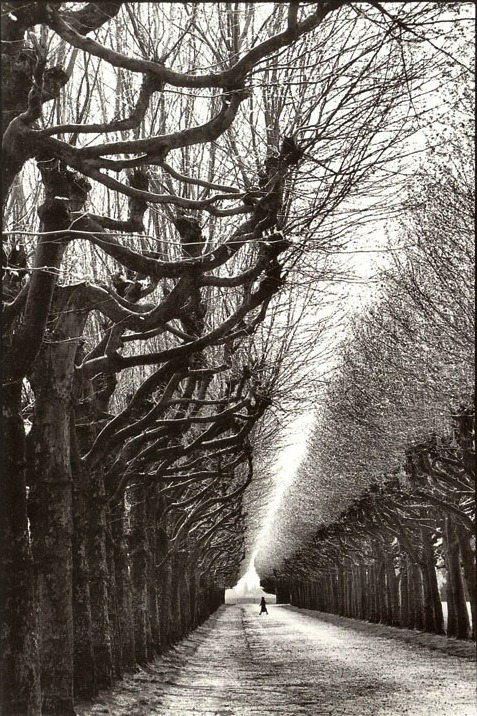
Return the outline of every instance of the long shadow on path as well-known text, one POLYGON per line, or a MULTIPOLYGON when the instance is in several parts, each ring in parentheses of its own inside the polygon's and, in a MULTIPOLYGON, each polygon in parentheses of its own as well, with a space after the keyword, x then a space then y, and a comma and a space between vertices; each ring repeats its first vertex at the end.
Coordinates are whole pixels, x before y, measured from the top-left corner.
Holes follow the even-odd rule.
POLYGON ((168 655, 159 659, 149 668, 127 678, 93 707, 82 705, 78 715, 109 714, 117 716, 188 716, 193 714, 231 716, 297 714, 347 716, 398 716, 405 714, 420 716, 475 716, 474 666, 468 660, 423 648, 376 632, 375 625, 364 624, 358 629, 347 620, 323 619, 323 615, 287 606, 269 606, 269 615, 259 616, 257 605, 224 606, 204 625, 168 655))

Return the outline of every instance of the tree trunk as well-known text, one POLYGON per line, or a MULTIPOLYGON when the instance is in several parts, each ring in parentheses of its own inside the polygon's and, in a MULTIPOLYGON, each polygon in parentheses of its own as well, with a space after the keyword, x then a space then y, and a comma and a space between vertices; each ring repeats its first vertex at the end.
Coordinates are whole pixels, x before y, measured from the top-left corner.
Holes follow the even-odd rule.
MULTIPOLYGON (((77 288, 57 289, 56 310, 59 320, 52 318, 51 309, 57 276, 65 246, 66 235, 61 233, 69 227, 72 220, 64 198, 55 198, 58 184, 47 179, 59 168, 47 162, 48 168, 44 176, 47 201, 37 209, 41 220, 41 231, 27 297, 20 322, 14 334, 4 363, 11 383, 28 375, 35 393, 33 425, 29 441, 32 446, 30 471, 31 481, 27 507, 30 519, 32 553, 34 562, 36 595, 39 612, 38 642, 39 646, 42 714, 73 714, 73 628, 72 581, 73 563, 72 540, 73 523, 72 504, 71 435, 70 426, 75 354, 87 315, 85 311, 78 312, 74 304, 77 288), (48 342, 43 341, 48 329, 48 342)), ((63 195, 68 193, 69 186, 66 180, 61 190, 63 195)), ((32 669, 31 680, 35 689, 35 675, 32 669)), ((76 181, 72 174, 67 172, 64 176, 76 181)), ((25 583, 25 598, 29 590, 25 583)))
POLYGON ((447 554, 448 576, 448 588, 451 593, 451 597, 455 618, 455 624, 452 624, 454 634, 450 629, 448 621, 448 634, 463 639, 469 638, 470 632, 470 626, 464 589, 461 566, 461 558, 458 537, 452 518, 446 516, 446 540, 447 554))
POLYGON ((336 613, 343 617, 344 613, 344 577, 343 568, 341 564, 338 574, 336 582, 337 590, 337 611, 336 613))
POLYGON ((409 612, 408 589, 407 556, 401 551, 400 554, 399 587, 400 604, 399 625, 403 628, 407 628, 409 623, 409 612))
POLYGON ((189 577, 190 588, 189 592, 190 596, 190 606, 189 606, 191 617, 191 628, 194 629, 198 626, 198 606, 197 602, 199 586, 199 574, 195 571, 194 566, 189 566, 189 572, 190 576, 189 577))
POLYGON ((447 610, 447 619, 446 634, 449 636, 454 636, 457 632, 457 617, 456 608, 455 608, 453 591, 451 587, 449 576, 448 561, 446 555, 446 588, 447 610))
MULTIPOLYGON (((114 551, 112 537, 107 518, 106 531, 106 553, 108 569, 108 613, 110 626, 112 659, 113 669, 113 679, 118 679, 122 677, 122 648, 118 604, 116 582, 114 551)), ((110 514, 108 509, 108 516, 110 514)))
POLYGON ((35 611, 35 596, 32 559, 28 529, 25 471, 25 435, 21 412, 21 381, 3 386, 3 441, 1 453, 0 496, 1 523, 0 544, 0 563, 2 573, 0 599, 1 638, 0 647, 0 713, 21 716, 40 716, 40 686, 37 641, 37 623, 35 611))
POLYGON ((357 604, 357 614, 359 619, 365 620, 366 616, 366 600, 365 591, 366 569, 362 561, 357 568, 357 583, 358 587, 357 604))
POLYGON ((119 629, 121 638, 122 666, 127 669, 131 669, 136 664, 135 651, 132 593, 127 546, 125 531, 125 500, 123 495, 111 511, 111 528, 113 537, 115 568, 118 609, 119 629))
POLYGON ((80 460, 76 438, 75 421, 72 415, 71 436, 73 483, 73 616, 74 640, 74 695, 86 699, 92 699, 97 693, 95 674, 93 644, 93 634, 91 608, 87 537, 88 525, 85 494, 88 488, 80 460))
POLYGON ((339 613, 339 600, 338 579, 338 575, 336 571, 331 572, 331 589, 330 598, 331 596, 330 612, 337 614, 339 613))
POLYGON ((172 642, 172 635, 173 627, 172 620, 173 618, 171 606, 172 594, 172 567, 169 559, 160 569, 159 588, 160 625, 161 639, 161 651, 166 650, 172 642))
POLYGON ((113 682, 113 650, 110 617, 109 612, 109 575, 106 536, 106 503, 103 474, 99 471, 90 475, 90 481, 88 493, 89 540, 90 586, 93 632, 93 648, 97 686, 101 689, 110 687, 113 682))
POLYGON ((375 566, 376 571, 377 617, 378 622, 388 624, 389 622, 388 600, 386 579, 385 558, 384 552, 381 540, 375 540, 375 552, 377 559, 375 566))
POLYGON ((190 597, 190 590, 187 557, 187 553, 183 552, 178 555, 177 567, 179 576, 179 595, 181 622, 180 638, 184 638, 189 633, 191 626, 190 597))
POLYGON ((388 603, 388 623, 393 626, 399 626, 399 592, 398 581, 394 566, 394 556, 392 552, 392 545, 387 545, 387 549, 385 549, 384 554, 386 578, 386 583, 388 603))
POLYGON ((280 579, 277 583, 276 592, 276 596, 277 604, 286 604, 290 603, 290 591, 289 587, 288 582, 280 579))
POLYGON ((172 559, 171 582, 171 601, 172 625, 171 634, 173 643, 177 642, 181 639, 182 633, 181 593, 181 584, 182 574, 179 573, 179 566, 180 562, 175 554, 172 559))
POLYGON ((203 575, 199 575, 198 582, 196 604, 197 602, 197 619, 199 625, 203 623, 204 619, 205 610, 204 601, 204 579, 203 575))
POLYGON ((376 571, 376 566, 374 560, 370 564, 368 570, 368 592, 369 608, 368 621, 376 623, 378 620, 378 605, 376 571))
POLYGON ((148 660, 148 604, 147 571, 148 566, 145 499, 145 492, 143 484, 137 484, 132 492, 131 497, 132 504, 131 511, 131 539, 130 544, 131 566, 131 574, 135 636, 135 651, 137 664, 145 664, 148 660))
POLYGON ((158 570, 156 566, 156 557, 158 550, 157 541, 158 543, 158 509, 156 493, 157 489, 157 485, 152 485, 149 490, 150 497, 146 503, 148 545, 147 562, 148 616, 148 643, 147 647, 148 655, 148 659, 152 660, 156 654, 160 653, 161 649, 160 618, 159 613, 158 578, 158 570))
POLYGON ((40 613, 40 633, 39 637, 41 672, 42 714, 73 715, 73 636, 72 575, 73 571, 72 546, 73 517, 72 512, 72 478, 70 458, 70 416, 71 374, 62 358, 62 352, 69 349, 52 343, 45 351, 35 371, 34 453, 35 457, 35 478, 31 489, 29 503, 33 554, 37 576, 37 584, 40 613))
POLYGON ((422 572, 420 565, 414 562, 412 565, 413 596, 414 614, 414 628, 423 631, 425 622, 424 617, 424 598, 422 572))
POLYGON ((457 523, 456 529, 460 550, 465 580, 471 604, 472 626, 472 630, 471 635, 474 640, 476 637, 477 611, 476 567, 475 558, 475 550, 472 549, 471 542, 472 535, 461 525, 457 523))
POLYGON ((442 607, 438 587, 436 573, 436 563, 433 546, 428 532, 422 528, 421 535, 423 550, 423 573, 425 630, 431 632, 438 634, 444 634, 444 627, 442 607))

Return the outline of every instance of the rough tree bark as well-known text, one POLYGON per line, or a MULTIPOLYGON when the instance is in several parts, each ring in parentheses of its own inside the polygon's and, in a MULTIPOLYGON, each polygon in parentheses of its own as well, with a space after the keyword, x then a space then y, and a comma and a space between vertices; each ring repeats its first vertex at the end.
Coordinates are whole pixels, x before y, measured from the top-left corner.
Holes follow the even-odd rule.
POLYGON ((111 509, 111 527, 114 550, 118 613, 120 627, 122 658, 123 669, 131 669, 135 664, 135 648, 133 614, 132 590, 129 566, 129 558, 125 526, 126 512, 124 495, 122 495, 111 509))
POLYGON ((110 620, 109 605, 110 578, 108 562, 107 539, 107 509, 103 475, 101 469, 92 473, 89 477, 88 504, 88 551, 90 574, 90 585, 93 631, 93 647, 96 683, 99 689, 108 688, 113 682, 113 675, 114 671, 113 658, 112 629, 110 620))
POLYGON ((461 564, 461 559, 459 543, 456 528, 452 517, 447 516, 445 519, 445 530, 446 560, 448 583, 448 613, 451 617, 448 621, 448 635, 454 636, 465 639, 470 637, 470 627, 465 596, 461 564))
POLYGON ((90 585, 90 577, 87 534, 88 519, 86 494, 89 492, 86 477, 80 461, 79 448, 77 438, 75 412, 71 417, 71 440, 73 483, 73 615, 74 641, 74 695, 88 700, 97 694, 94 659, 90 585))
POLYGON ((0 713, 15 714, 19 716, 32 716, 40 713, 40 688, 38 647, 36 635, 37 624, 36 603, 33 574, 33 564, 29 536, 27 513, 25 468, 25 434, 21 410, 21 382, 17 381, 4 386, 2 392, 2 410, 4 435, 1 453, 1 474, 0 513, 1 517, 0 554, 2 577, 0 581, 0 604, 1 633, 0 713))
POLYGON ((72 548, 72 479, 70 445, 71 435, 70 426, 73 365, 76 349, 75 341, 70 342, 71 332, 57 331, 50 345, 43 350, 37 364, 33 378, 35 401, 33 449, 35 457, 34 477, 29 502, 32 542, 40 607, 40 639, 42 704, 43 714, 74 714, 73 703, 73 613, 72 590, 73 557, 72 548))

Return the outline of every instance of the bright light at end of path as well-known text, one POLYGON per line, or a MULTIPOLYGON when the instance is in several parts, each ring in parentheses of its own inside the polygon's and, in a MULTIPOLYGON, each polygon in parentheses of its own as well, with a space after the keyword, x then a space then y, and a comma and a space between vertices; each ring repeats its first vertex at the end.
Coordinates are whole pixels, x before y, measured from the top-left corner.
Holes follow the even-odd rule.
POLYGON ((253 558, 250 563, 249 567, 247 571, 234 588, 234 591, 239 595, 243 594, 247 594, 255 592, 260 589, 260 580, 259 576, 256 571, 253 561, 255 557, 256 553, 254 551, 253 558))
POLYGON ((255 567, 255 560, 261 545, 269 539, 269 534, 287 489, 294 479, 298 468, 306 454, 307 441, 314 423, 314 412, 307 412, 292 422, 287 437, 287 445, 280 451, 275 464, 276 472, 274 476, 275 488, 273 495, 269 503, 264 520, 256 539, 247 570, 232 590, 226 590, 235 596, 240 596, 257 592, 260 588, 260 578, 255 567))
POLYGON ((294 479, 307 450, 307 441, 314 423, 314 412, 308 412, 297 418, 291 425, 287 439, 287 444, 279 454, 276 462, 277 470, 275 477, 275 490, 271 500, 261 529, 257 537, 251 561, 251 566, 255 572, 254 562, 261 544, 268 539, 270 530, 287 489, 294 479))

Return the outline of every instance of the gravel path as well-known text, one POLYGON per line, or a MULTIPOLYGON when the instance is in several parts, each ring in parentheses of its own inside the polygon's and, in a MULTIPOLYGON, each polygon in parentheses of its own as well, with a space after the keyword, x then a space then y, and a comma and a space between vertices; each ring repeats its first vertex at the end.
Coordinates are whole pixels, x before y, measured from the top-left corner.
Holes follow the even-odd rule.
MULTIPOLYGON (((79 706, 79 716, 106 714, 114 716, 273 716, 277 715, 390 716, 476 716, 475 672, 471 645, 463 643, 460 657, 443 653, 433 637, 429 648, 411 639, 420 635, 411 632, 408 641, 402 639, 404 632, 285 606, 269 605, 269 615, 258 616, 258 605, 225 606, 182 644, 149 668, 127 678, 93 707, 79 706)), ((444 649, 445 639, 437 637, 444 649)))

